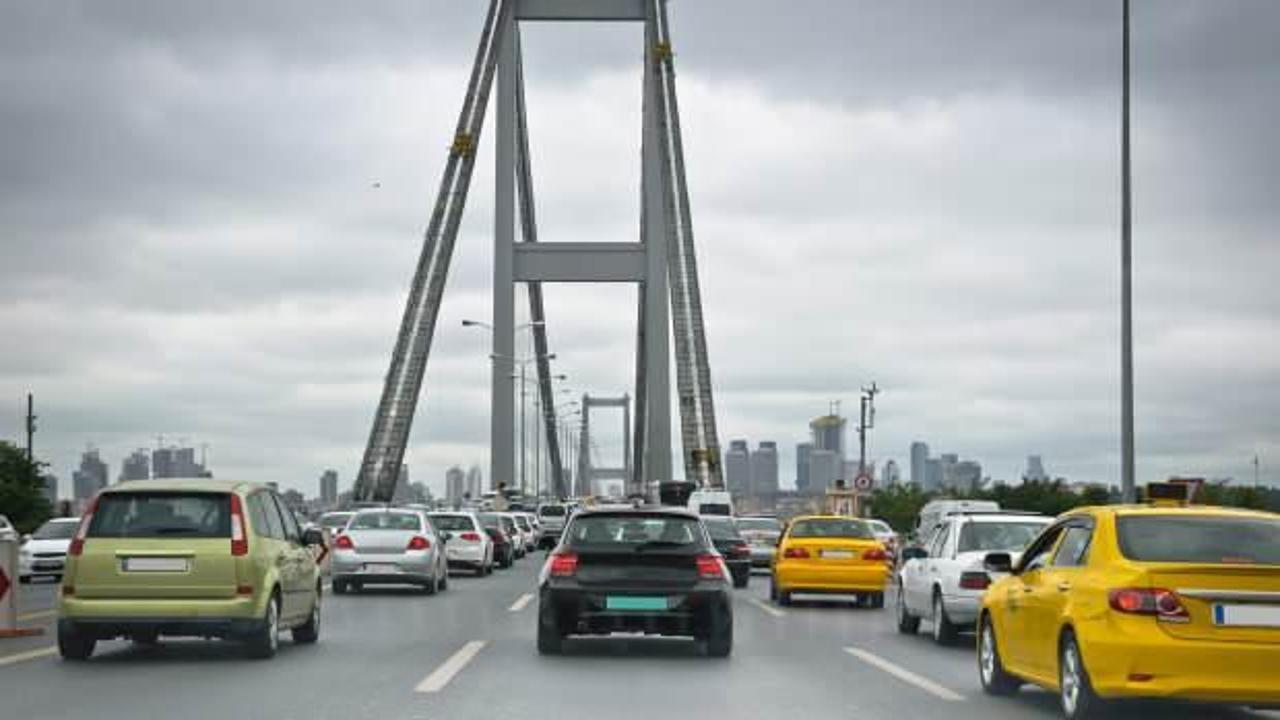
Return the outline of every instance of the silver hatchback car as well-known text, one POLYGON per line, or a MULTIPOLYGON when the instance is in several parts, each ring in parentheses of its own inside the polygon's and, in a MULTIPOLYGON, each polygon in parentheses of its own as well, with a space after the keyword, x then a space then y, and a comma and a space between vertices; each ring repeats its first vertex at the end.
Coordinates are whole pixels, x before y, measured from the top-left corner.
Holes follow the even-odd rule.
POLYGON ((448 581, 447 562, 441 541, 425 512, 413 509, 374 508, 360 510, 351 517, 343 531, 334 539, 331 570, 333 593, 342 594, 351 589, 360 590, 364 585, 385 584, 418 585, 427 595, 446 589, 448 581))

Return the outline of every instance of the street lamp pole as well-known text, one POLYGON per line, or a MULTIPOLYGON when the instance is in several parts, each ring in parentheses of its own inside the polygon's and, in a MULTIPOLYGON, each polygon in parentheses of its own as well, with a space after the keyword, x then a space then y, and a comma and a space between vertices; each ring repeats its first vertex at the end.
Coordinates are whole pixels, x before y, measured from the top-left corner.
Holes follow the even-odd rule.
POLYGON ((1132 234, 1130 127, 1130 0, 1123 0, 1122 81, 1122 134, 1121 143, 1122 177, 1122 217, 1121 260, 1122 283, 1121 312, 1122 396, 1121 401, 1122 487, 1124 503, 1136 502, 1135 476, 1133 331, 1132 326, 1132 234))

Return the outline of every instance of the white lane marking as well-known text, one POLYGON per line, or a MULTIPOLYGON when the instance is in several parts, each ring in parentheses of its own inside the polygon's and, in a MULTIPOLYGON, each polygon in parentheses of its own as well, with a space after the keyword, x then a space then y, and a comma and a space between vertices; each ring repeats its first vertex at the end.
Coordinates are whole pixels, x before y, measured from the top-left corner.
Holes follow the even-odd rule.
POLYGON ((55 616, 57 612, 56 608, 42 611, 29 613, 17 617, 18 622, 24 622, 32 620, 55 616))
POLYGON ((51 655, 55 654, 59 651, 56 646, 50 646, 39 649, 7 656, 0 657, 0 666, 7 665, 51 655))
POLYGON ((785 612, 760 599, 755 597, 752 597, 748 599, 750 603, 754 605, 763 611, 776 618, 784 617, 785 612))
POLYGON ((869 664, 945 701, 961 701, 966 700, 963 696, 924 677, 903 668, 870 652, 854 647, 846 647, 845 651, 869 664))
POLYGON ((486 644, 485 641, 474 640, 467 643, 437 668, 415 687, 415 692, 422 693, 435 693, 441 691, 452 679, 459 672, 465 667, 486 644))
POLYGON ((521 611, 534 599, 534 595, 531 593, 524 593, 509 607, 509 612, 515 613, 521 611))

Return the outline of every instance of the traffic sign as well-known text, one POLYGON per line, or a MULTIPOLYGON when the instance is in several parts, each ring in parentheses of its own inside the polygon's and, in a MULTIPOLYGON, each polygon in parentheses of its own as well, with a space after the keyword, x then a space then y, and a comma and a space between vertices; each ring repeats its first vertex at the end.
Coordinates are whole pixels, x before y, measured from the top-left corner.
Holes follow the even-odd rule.
POLYGON ((864 473, 857 476, 854 481, 854 489, 860 492, 866 492, 871 490, 873 486, 873 478, 868 474, 864 473))

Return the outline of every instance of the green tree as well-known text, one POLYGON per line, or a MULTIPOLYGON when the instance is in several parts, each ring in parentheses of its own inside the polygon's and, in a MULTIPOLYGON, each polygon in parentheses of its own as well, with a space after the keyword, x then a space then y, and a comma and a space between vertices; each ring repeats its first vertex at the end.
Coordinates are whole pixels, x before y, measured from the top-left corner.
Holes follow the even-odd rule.
POLYGON ((46 464, 38 462, 29 462, 24 451, 6 441, 0 441, 0 514, 5 514, 21 533, 31 532, 50 517, 53 509, 44 495, 41 469, 46 464))

